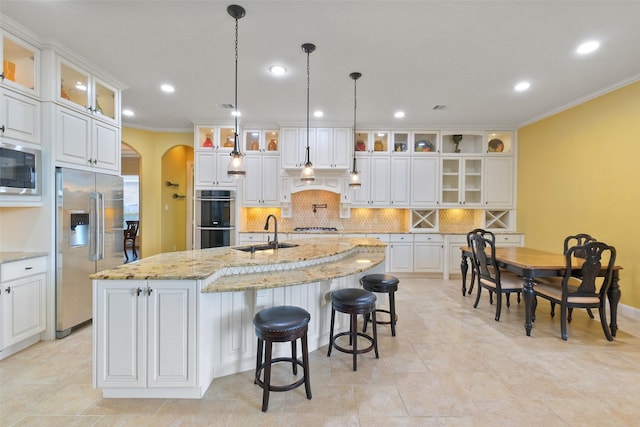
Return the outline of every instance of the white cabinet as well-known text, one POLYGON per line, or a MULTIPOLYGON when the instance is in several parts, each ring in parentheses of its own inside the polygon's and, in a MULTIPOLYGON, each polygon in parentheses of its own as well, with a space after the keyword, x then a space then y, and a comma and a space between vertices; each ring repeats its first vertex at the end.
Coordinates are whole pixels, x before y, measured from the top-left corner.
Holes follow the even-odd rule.
POLYGON ((231 159, 230 152, 221 152, 212 150, 206 151, 194 151, 195 163, 195 177, 194 179, 196 188, 227 187, 234 187, 238 184, 236 179, 228 177, 227 173, 228 165, 231 159))
POLYGON ((40 97, 40 50, 34 46, 15 36, 1 29, 0 30, 0 35, 2 39, 0 46, 0 61, 3 65, 2 74, 0 74, 0 84, 12 90, 24 93, 36 97, 40 97))
POLYGON ((411 185, 410 176, 411 172, 410 161, 411 159, 407 156, 398 157, 392 156, 390 160, 390 205, 394 207, 404 207, 410 205, 410 191, 411 185))
POLYGON ((0 331, 0 358, 6 357, 12 352, 4 350, 37 335, 46 329, 46 257, 38 257, 29 259, 5 263, 0 266, 0 296, 1 300, 0 331))
POLYGON ((84 113, 103 121, 120 126, 120 90, 94 75, 88 70, 82 68, 59 56, 56 59, 57 65, 56 102, 70 109, 84 113))
POLYGON ((262 243, 267 241, 267 236, 270 235, 266 233, 252 232, 239 232, 238 237, 239 245, 245 245, 249 244, 262 243))
POLYGON ((444 265, 444 240, 442 235, 436 234, 415 234, 414 239, 413 266, 413 272, 436 273, 442 273, 444 265))
POLYGON ((41 102, 32 98, 0 87, 0 136, 4 138, 10 138, 17 141, 35 144, 40 144, 41 140, 40 136, 41 116, 41 102))
POLYGON ((384 157, 370 156, 363 156, 357 158, 357 167, 360 173, 362 186, 359 188, 352 188, 351 201, 354 206, 375 207, 385 207, 389 205, 390 201, 390 160, 388 156, 384 157))
POLYGON ((490 208, 509 208, 513 207, 513 197, 515 181, 513 178, 513 157, 489 157, 484 159, 484 195, 485 205, 490 208))
POLYGON ((262 153, 278 154, 279 148, 279 131, 275 130, 245 130, 240 146, 241 150, 247 155, 252 155, 262 153))
POLYGON ((116 172, 120 170, 120 128, 101 121, 96 120, 89 116, 57 105, 55 111, 56 162, 61 165, 68 164, 106 171, 116 172))
MULTIPOLYGON (((309 134, 310 160, 316 169, 347 169, 350 165, 350 161, 352 150, 350 128, 309 128, 309 134)), ((280 135, 282 168, 287 169, 301 168, 306 160, 307 128, 281 128, 280 135)))
POLYGON ((441 160, 441 205, 451 207, 478 207, 482 206, 483 175, 483 158, 477 157, 443 157, 441 160))
POLYGON ((96 386, 107 389, 129 387, 142 389, 196 387, 196 283, 189 281, 175 281, 153 282, 125 280, 94 282, 94 381, 96 386))
POLYGON ((346 128, 317 128, 315 131, 315 146, 312 155, 313 155, 312 162, 317 169, 347 169, 349 166, 349 161, 351 157, 352 147, 350 129, 346 128))
POLYGON ((446 250, 445 257, 445 264, 444 279, 449 279, 451 274, 457 275, 461 275, 461 247, 467 246, 466 234, 458 234, 454 235, 445 235, 445 246, 446 250))
POLYGON ((440 159, 436 157, 431 157, 422 156, 420 157, 411 157, 411 207, 437 207, 439 203, 440 176, 439 173, 440 159))
POLYGON ((389 270, 392 272, 413 272, 413 235, 409 234, 390 234, 389 253, 389 270))
POLYGON ((279 186, 280 158, 278 156, 263 154, 265 155, 246 155, 245 160, 247 174, 244 183, 243 197, 245 206, 279 206, 279 186))

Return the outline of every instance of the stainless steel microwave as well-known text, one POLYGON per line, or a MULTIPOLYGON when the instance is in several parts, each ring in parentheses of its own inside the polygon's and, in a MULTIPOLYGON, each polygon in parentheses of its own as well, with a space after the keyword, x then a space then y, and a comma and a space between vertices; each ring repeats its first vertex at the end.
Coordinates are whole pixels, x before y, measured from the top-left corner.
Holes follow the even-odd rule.
POLYGON ((25 147, 0 141, 0 194, 27 195, 40 195, 41 190, 40 186, 41 178, 41 154, 40 150, 25 147))

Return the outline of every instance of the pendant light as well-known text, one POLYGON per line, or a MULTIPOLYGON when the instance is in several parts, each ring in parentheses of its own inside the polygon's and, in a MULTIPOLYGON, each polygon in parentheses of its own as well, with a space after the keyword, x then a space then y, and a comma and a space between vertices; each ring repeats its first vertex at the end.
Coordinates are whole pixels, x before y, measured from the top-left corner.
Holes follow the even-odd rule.
POLYGON ((310 55, 316 48, 315 44, 308 43, 302 44, 302 49, 307 55, 307 124, 307 131, 306 152, 305 163, 302 170, 301 175, 301 181, 306 182, 311 182, 315 180, 315 173, 312 164, 310 160, 309 135, 309 105, 310 83, 310 72, 309 59, 310 55))
POLYGON ((240 152, 238 138, 238 83, 238 20, 243 17, 244 17, 246 12, 244 8, 238 5, 228 5, 227 10, 228 14, 235 19, 235 95, 234 110, 233 114, 235 118, 234 137, 234 143, 233 150, 230 154, 231 158, 227 172, 227 176, 239 179, 246 176, 246 172, 244 163, 243 154, 240 152))
POLYGON ((357 80, 363 75, 358 72, 354 72, 349 75, 354 80, 354 111, 353 134, 353 142, 354 146, 353 153, 353 166, 350 175, 351 175, 349 185, 350 187, 359 188, 361 187, 361 181, 359 173, 357 169, 356 160, 356 141, 357 137, 356 126, 357 95, 356 84, 357 80))

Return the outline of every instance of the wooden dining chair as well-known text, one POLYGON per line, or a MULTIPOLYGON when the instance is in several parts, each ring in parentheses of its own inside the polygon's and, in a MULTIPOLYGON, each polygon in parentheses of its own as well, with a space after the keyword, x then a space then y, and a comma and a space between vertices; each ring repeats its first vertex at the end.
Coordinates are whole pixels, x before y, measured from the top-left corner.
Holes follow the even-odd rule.
POLYGON ((127 249, 129 243, 131 245, 133 257, 137 258, 138 256, 136 249, 136 238, 138 233, 139 227, 139 221, 126 221, 127 227, 124 231, 123 236, 123 244, 124 254, 127 261, 129 260, 127 249))
POLYGON ((502 294, 521 293, 523 288, 523 282, 522 278, 510 272, 500 270, 497 264, 495 253, 495 243, 491 238, 486 238, 479 234, 474 234, 470 236, 470 246, 472 251, 472 255, 475 260, 476 272, 478 279, 478 288, 476 300, 473 307, 476 308, 480 300, 482 287, 492 292, 496 293, 496 309, 495 320, 499 321, 501 312, 502 300, 502 294))
MULTIPOLYGON (((470 239, 472 235, 479 235, 483 237, 488 238, 495 242, 495 235, 491 231, 485 230, 481 228, 477 228, 467 233, 467 246, 471 248, 471 243, 470 239)), ((473 255, 473 250, 472 253, 472 265, 470 283, 467 293, 471 295, 476 279, 477 279, 476 268, 477 261, 473 255)), ((490 291, 490 303, 493 304, 493 295, 490 291)))
MULTIPOLYGON (((563 254, 566 254, 569 249, 575 246, 582 246, 588 243, 597 240, 590 235, 585 233, 579 233, 579 234, 567 236, 564 240, 563 245, 563 254)), ((542 277, 535 280, 539 283, 561 287, 562 277, 542 277)), ((551 308, 550 313, 552 319, 555 315, 555 302, 550 301, 551 308)), ((585 259, 585 254, 579 250, 578 252, 574 252, 574 256, 578 258, 585 259)), ((568 311, 568 321, 571 322, 573 309, 571 307, 568 311)), ((590 318, 595 319, 591 309, 592 308, 587 308, 587 312, 590 318)), ((579 274, 574 272, 572 276, 577 281, 580 279, 579 274)))
POLYGON ((608 341, 614 340, 606 320, 606 308, 607 291, 611 284, 616 255, 615 248, 602 242, 592 241, 584 245, 571 247, 565 252, 566 269, 561 281, 561 286, 549 285, 542 283, 537 283, 534 287, 534 297, 533 311, 534 317, 537 304, 537 297, 541 297, 561 306, 561 335, 563 340, 567 340, 567 330, 568 310, 575 308, 598 308, 602 327, 608 341), (602 275, 603 263, 605 269, 602 275), (577 270, 578 274, 572 273, 577 270))

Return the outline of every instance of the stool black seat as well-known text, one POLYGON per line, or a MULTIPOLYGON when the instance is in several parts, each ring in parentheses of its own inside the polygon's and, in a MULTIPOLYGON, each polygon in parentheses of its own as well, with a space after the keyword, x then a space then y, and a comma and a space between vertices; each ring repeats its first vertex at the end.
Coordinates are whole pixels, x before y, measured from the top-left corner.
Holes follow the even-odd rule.
MULTIPOLYGON (((383 293, 387 293, 389 296, 389 310, 383 309, 376 309, 376 311, 389 314, 391 320, 387 321, 377 320, 377 324, 390 324, 391 328, 392 336, 396 336, 396 332, 395 328, 397 320, 397 316, 395 310, 395 293, 398 289, 399 278, 386 274, 369 274, 361 278, 360 282, 365 290, 372 292, 383 293)), ((369 320, 369 316, 365 316, 365 322, 363 328, 363 332, 366 332, 367 324, 369 320)))
POLYGON ((347 288, 331 292, 332 308, 330 330, 330 341, 327 356, 329 357, 333 348, 345 353, 353 354, 353 370, 357 372, 357 355, 361 354, 374 350, 376 358, 379 358, 377 342, 377 332, 375 320, 375 306, 377 298, 373 293, 360 288, 347 288), (374 320, 372 336, 359 332, 357 328, 357 314, 371 314, 374 320), (336 310, 350 315, 350 328, 348 332, 342 332, 334 335, 335 315, 336 310), (336 343, 336 338, 349 335, 349 343, 352 348, 346 348, 341 346, 336 343), (363 349, 358 349, 357 344, 357 336, 365 338, 370 342, 369 346, 363 349))
POLYGON ((308 324, 311 317, 307 311, 299 307, 291 306, 277 306, 261 310, 255 315, 253 321, 258 342, 256 361, 256 369, 254 383, 259 385, 263 390, 262 412, 267 412, 270 391, 288 391, 296 388, 304 383, 308 400, 312 398, 309 377, 309 364, 307 338, 308 324), (291 362, 293 374, 297 376, 297 368, 299 364, 303 369, 303 377, 290 385, 271 385, 271 369, 272 365, 279 362, 291 362), (291 357, 284 357, 272 359, 272 346, 273 342, 291 342, 291 357), (302 347, 302 363, 297 357, 296 339, 301 339, 302 347), (263 371, 264 378, 260 379, 263 371))

